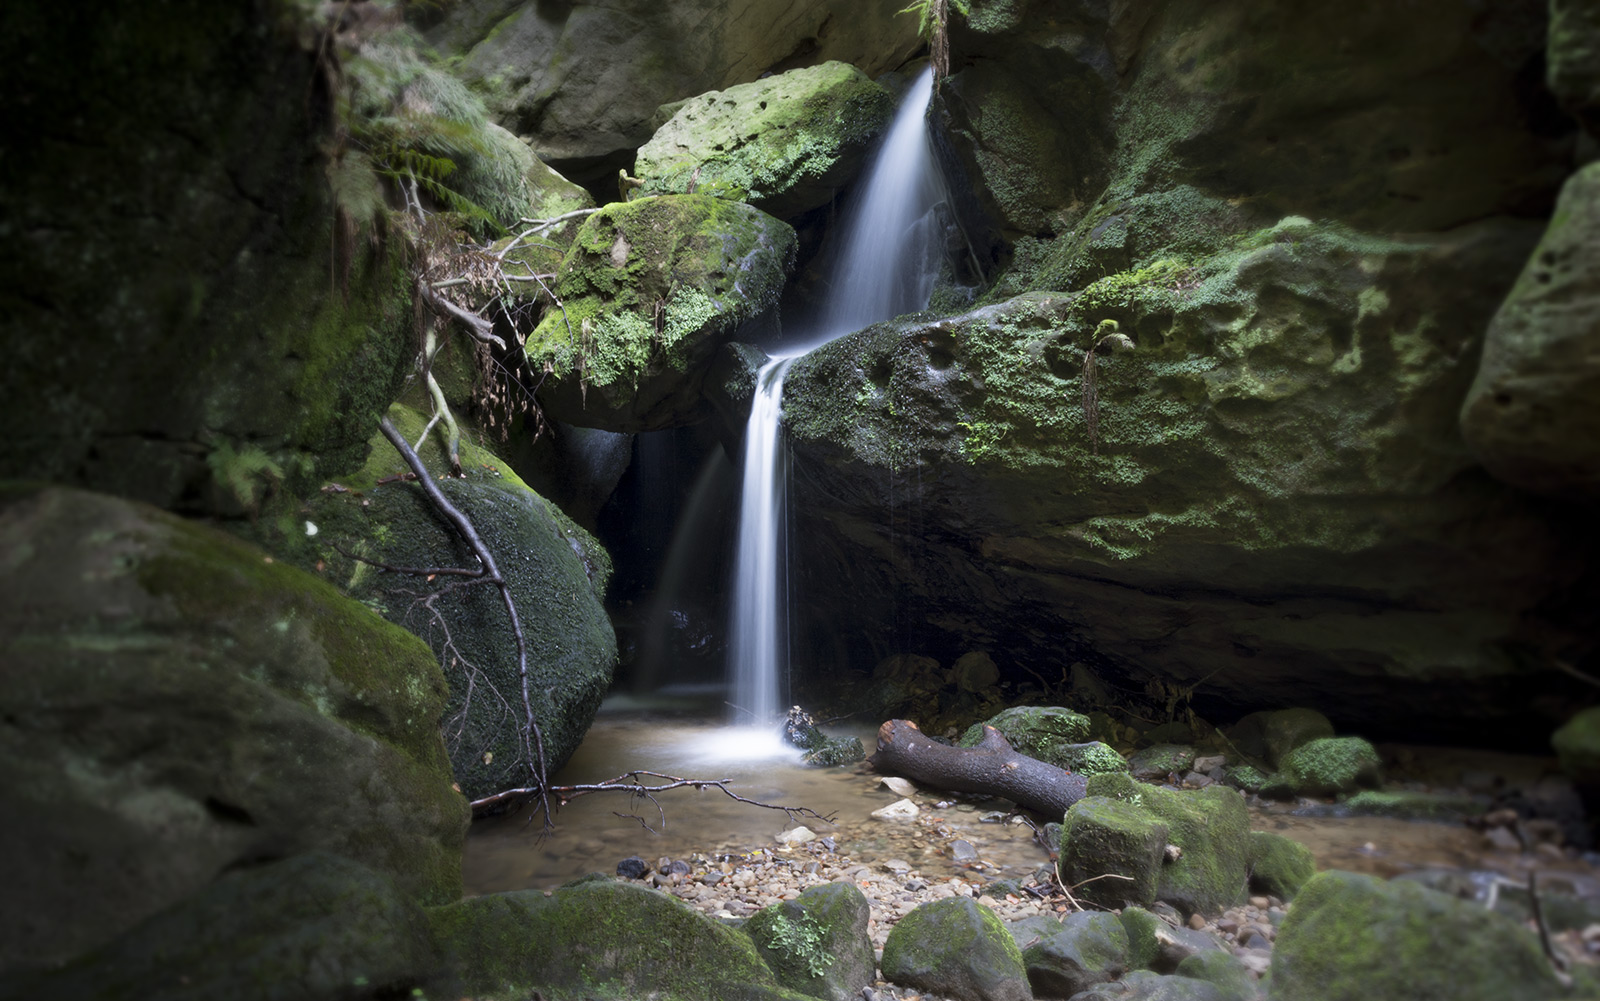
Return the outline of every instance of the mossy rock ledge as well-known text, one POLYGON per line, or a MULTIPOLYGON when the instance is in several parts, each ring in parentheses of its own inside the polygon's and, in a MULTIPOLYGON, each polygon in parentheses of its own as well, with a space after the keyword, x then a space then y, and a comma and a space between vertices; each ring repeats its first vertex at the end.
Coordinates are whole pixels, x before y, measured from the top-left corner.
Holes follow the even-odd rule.
POLYGON ((657 195, 605 206, 584 221, 562 263, 555 289, 564 306, 549 310, 526 343, 530 364, 547 372, 538 400, 549 415, 571 424, 622 432, 652 431, 694 423, 712 414, 702 390, 707 371, 721 344, 758 333, 750 324, 770 321, 796 254, 796 236, 788 225, 748 205, 697 194, 657 195))
POLYGON ((0 933, 0 971, 58 962, 93 947, 216 880, 221 872, 256 861, 318 851, 345 856, 390 876, 405 895, 428 904, 458 898, 467 804, 453 788, 438 724, 448 694, 437 661, 424 643, 323 582, 223 532, 132 502, 69 489, 12 484, 0 491, 0 557, 8 568, 0 610, 0 717, 0 792, 6 823, 0 826, 0 865, 10 901, 0 933))
POLYGON ((703 193, 748 203, 785 220, 828 203, 857 172, 872 143, 885 131, 894 112, 894 102, 887 90, 850 64, 828 62, 697 96, 682 103, 672 116, 638 152, 635 169, 648 193, 703 193))

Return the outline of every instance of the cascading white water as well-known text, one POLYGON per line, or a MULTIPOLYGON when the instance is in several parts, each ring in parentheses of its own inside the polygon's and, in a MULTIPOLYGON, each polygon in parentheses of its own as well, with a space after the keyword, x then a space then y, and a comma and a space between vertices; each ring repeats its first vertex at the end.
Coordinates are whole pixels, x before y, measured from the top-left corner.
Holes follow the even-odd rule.
POLYGON ((926 131, 925 116, 932 97, 932 68, 925 70, 907 91, 866 179, 846 209, 829 295, 817 333, 802 349, 775 357, 761 369, 747 427, 730 646, 731 700, 735 723, 769 724, 783 714, 788 663, 784 510, 788 476, 780 422, 783 379, 794 357, 870 324, 925 307, 937 276, 940 253, 937 208, 941 201, 941 183, 926 131))

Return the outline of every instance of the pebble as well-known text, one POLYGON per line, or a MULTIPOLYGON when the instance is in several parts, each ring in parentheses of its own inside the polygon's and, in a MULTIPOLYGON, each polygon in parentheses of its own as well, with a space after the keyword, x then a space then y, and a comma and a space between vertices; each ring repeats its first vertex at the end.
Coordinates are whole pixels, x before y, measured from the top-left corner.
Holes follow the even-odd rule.
POLYGON ((916 794, 917 789, 910 781, 897 777, 886 777, 881 780, 882 785, 901 797, 908 798, 916 794))
POLYGON ((871 812, 871 816, 880 820, 897 821, 908 820, 914 818, 921 812, 919 807, 907 797, 879 809, 871 812))

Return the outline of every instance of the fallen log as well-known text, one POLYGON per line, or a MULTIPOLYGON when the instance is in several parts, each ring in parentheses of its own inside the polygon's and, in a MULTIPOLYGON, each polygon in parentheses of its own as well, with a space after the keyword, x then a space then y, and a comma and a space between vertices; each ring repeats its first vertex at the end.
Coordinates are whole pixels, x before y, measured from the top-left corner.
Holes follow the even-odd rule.
POLYGON ((868 761, 879 773, 899 775, 928 786, 955 791, 982 793, 1009 799, 1024 807, 1058 818, 1085 795, 1087 778, 1016 752, 1000 732, 986 725, 981 743, 971 748, 952 747, 930 739, 912 721, 891 719, 880 726, 876 752, 868 761))

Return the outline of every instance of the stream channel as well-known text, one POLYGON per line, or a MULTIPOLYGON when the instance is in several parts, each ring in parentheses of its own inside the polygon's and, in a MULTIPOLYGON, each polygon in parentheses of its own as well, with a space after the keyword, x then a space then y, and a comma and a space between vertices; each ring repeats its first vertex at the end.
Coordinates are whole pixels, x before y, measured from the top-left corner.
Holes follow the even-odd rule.
MULTIPOLYGON (((683 777, 729 779, 736 793, 761 802, 809 808, 834 820, 832 824, 806 819, 805 824, 855 861, 876 867, 889 859, 904 859, 928 874, 959 875, 968 880, 1027 877, 1049 860, 1029 825, 1004 815, 1010 804, 924 790, 917 798, 943 822, 930 825, 881 821, 869 814, 897 799, 865 765, 821 769, 803 766, 797 751, 726 726, 719 706, 705 701, 614 697, 606 702, 583 744, 554 781, 565 784, 599 781, 641 768, 683 777), (958 861, 952 846, 959 838, 975 847, 979 861, 958 861)), ((555 887, 589 872, 612 873, 623 857, 715 858, 765 848, 780 852, 775 836, 795 825, 783 813, 737 802, 717 791, 681 789, 659 795, 660 807, 613 792, 582 797, 558 810, 555 832, 545 838, 523 811, 475 822, 467 842, 463 873, 468 894, 555 887)), ((1367 816, 1341 816, 1331 804, 1313 801, 1274 803, 1251 798, 1252 827, 1289 836, 1311 848, 1320 869, 1343 869, 1387 877, 1424 871, 1458 892, 1486 892, 1496 876, 1525 885, 1530 871, 1539 873, 1540 884, 1583 898, 1600 914, 1600 856, 1546 845, 1527 852, 1501 836, 1458 822, 1429 822, 1367 816)), ((1536 789, 1557 773, 1555 759, 1472 750, 1379 745, 1389 767, 1390 787, 1452 791, 1475 789, 1496 792, 1536 789)), ((875 741, 875 727, 845 724, 828 726, 830 734, 860 737, 870 754, 875 741)))

